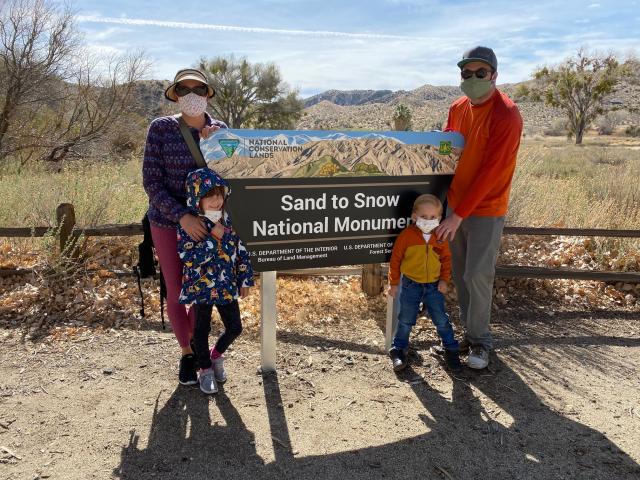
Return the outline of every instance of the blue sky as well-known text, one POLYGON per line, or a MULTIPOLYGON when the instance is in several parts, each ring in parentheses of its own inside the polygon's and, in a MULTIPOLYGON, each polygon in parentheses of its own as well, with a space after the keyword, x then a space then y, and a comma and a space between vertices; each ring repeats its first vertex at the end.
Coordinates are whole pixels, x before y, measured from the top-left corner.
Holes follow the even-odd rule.
POLYGON ((522 81, 538 66, 557 63, 581 47, 604 52, 614 51, 624 58, 640 46, 640 1, 509 1, 487 1, 483 2, 422 0, 341 1, 312 1, 274 0, 266 2, 234 0, 220 1, 148 0, 77 0, 72 4, 78 14, 78 25, 91 49, 106 52, 124 52, 132 48, 142 48, 154 62, 149 78, 171 79, 178 69, 193 65, 199 58, 233 54, 246 57, 253 62, 275 62, 280 68, 286 81, 305 97, 329 89, 413 89, 425 84, 454 85, 459 82, 459 72, 455 64, 466 48, 477 43, 493 47, 499 60, 499 83, 522 81))

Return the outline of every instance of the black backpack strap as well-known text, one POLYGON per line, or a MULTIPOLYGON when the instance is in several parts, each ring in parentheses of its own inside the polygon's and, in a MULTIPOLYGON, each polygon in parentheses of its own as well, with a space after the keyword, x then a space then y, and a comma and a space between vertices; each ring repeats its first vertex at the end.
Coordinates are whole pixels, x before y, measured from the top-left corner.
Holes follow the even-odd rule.
POLYGON ((143 319, 145 316, 144 301, 144 297, 143 292, 141 286, 141 278, 139 269, 137 265, 136 264, 133 268, 137 278, 137 282, 139 290, 141 302, 141 305, 140 314, 143 319))
POLYGON ((188 126, 182 116, 183 115, 176 115, 182 135, 190 151, 192 156, 196 163, 199 168, 206 168, 207 166, 202 153, 199 147, 196 143, 194 138, 190 131, 188 126))

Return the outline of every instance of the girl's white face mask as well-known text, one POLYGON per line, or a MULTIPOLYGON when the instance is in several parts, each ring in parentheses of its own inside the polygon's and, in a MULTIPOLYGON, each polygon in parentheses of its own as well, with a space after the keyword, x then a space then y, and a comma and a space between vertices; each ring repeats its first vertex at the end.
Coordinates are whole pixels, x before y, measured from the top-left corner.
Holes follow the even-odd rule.
POLYGON ((218 222, 222 217, 224 213, 220 210, 205 210, 203 215, 214 223, 218 222))
POLYGON ((435 219, 429 220, 421 218, 416 219, 416 226, 424 233, 429 233, 439 225, 439 220, 435 219))
POLYGON ((206 109, 207 105, 207 96, 200 96, 192 92, 182 97, 178 97, 178 103, 180 107, 182 112, 187 116, 196 117, 204 113, 206 109))

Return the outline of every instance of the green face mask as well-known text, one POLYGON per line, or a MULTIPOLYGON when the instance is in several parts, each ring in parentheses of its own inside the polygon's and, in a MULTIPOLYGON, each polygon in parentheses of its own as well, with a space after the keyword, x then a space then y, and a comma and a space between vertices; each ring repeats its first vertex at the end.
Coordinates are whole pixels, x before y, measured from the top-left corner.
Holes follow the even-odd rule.
POLYGON ((472 100, 475 100, 483 97, 490 91, 493 86, 493 81, 485 79, 480 79, 474 76, 470 77, 472 78, 461 80, 460 88, 464 94, 472 100))

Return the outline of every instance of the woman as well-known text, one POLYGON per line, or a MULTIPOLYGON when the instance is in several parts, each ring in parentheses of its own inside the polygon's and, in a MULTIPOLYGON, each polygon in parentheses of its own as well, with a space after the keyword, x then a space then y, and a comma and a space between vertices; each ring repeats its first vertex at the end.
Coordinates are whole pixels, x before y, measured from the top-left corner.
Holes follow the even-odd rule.
MULTIPOLYGON (((149 198, 148 216, 150 221, 153 240, 167 289, 167 311, 172 328, 182 351, 179 372, 179 380, 182 385, 197 384, 196 363, 194 354, 190 344, 194 326, 193 311, 187 312, 186 307, 178 302, 181 286, 183 265, 178 256, 177 245, 177 227, 178 223, 193 239, 202 240, 207 233, 204 221, 190 213, 186 206, 185 182, 188 173, 198 167, 180 130, 177 115, 155 118, 150 125, 146 140, 143 165, 143 186, 149 198)), ((184 69, 177 72, 173 82, 165 91, 165 97, 179 106, 184 119, 197 144, 201 137, 206 138, 213 132, 227 126, 222 122, 215 120, 205 111, 208 99, 215 95, 214 89, 208 85, 205 75, 196 69, 184 69)))

